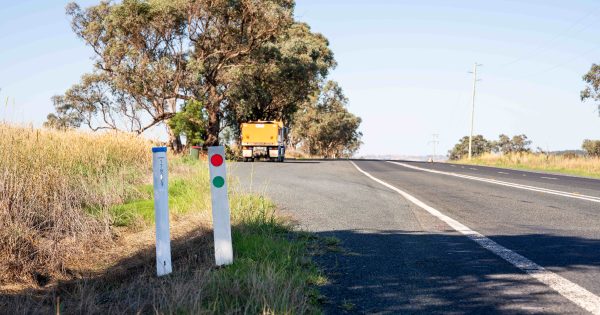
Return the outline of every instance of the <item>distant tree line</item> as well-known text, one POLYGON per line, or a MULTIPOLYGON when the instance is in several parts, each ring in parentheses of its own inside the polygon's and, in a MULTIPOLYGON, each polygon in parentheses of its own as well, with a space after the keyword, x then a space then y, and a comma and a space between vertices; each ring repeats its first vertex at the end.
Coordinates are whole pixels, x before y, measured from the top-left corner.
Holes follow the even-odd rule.
MULTIPOLYGON (((531 152, 529 147, 531 143, 525 135, 517 135, 510 138, 505 135, 500 135, 498 141, 491 141, 486 139, 481 135, 473 136, 472 143, 472 156, 479 156, 485 153, 489 153, 493 152, 503 154, 531 152)), ((584 74, 582 78, 585 83, 585 87, 580 93, 580 98, 582 102, 592 101, 597 107, 600 115, 600 64, 593 63, 588 71, 584 74)), ((465 135, 448 153, 450 160, 457 160, 468 156, 468 149, 469 137, 465 135)), ((587 156, 594 157, 600 157, 600 140, 593 140, 585 139, 582 144, 582 148, 587 156)), ((538 152, 547 154, 551 153, 538 148, 538 152)), ((569 151, 568 154, 577 155, 569 151)))
MULTIPOLYGON (((472 156, 474 157, 479 156, 485 153, 492 153, 492 152, 501 154, 520 153, 531 152, 530 146, 531 142, 526 135, 522 134, 513 136, 512 138, 502 133, 496 141, 486 139, 481 135, 473 136, 472 143, 472 156)), ((459 140, 459 141, 448 153, 450 160, 458 160, 468 156, 469 144, 469 136, 465 136, 459 140)))
MULTIPOLYGON (((480 156, 486 153, 508 154, 517 153, 532 153, 530 146, 531 142, 525 134, 516 135, 511 138, 507 135, 501 134, 498 139, 494 141, 485 139, 482 135, 477 135, 473 137, 472 144, 472 157, 480 156)), ((449 159, 454 160, 462 159, 468 157, 468 151, 469 137, 465 135, 448 153, 449 159)), ((593 140, 585 139, 582 144, 582 148, 587 156, 594 157, 600 157, 600 140, 593 140)), ((544 154, 550 154, 550 152, 546 152, 539 147, 536 152, 544 154)), ((565 156, 577 156, 571 151, 565 151, 565 156)))
POLYGON ((323 155, 340 155, 356 151, 360 143, 360 119, 346 110, 346 99, 337 83, 325 80, 336 63, 328 41, 323 35, 312 32, 307 24, 294 20, 294 0, 125 0, 121 2, 104 1, 84 9, 73 2, 66 7, 73 31, 94 51, 94 68, 63 94, 52 97, 56 112, 48 115, 46 126, 57 128, 75 128, 86 126, 92 130, 110 129, 141 133, 159 124, 165 125, 169 136, 169 144, 178 151, 182 148, 181 136, 185 136, 189 144, 210 146, 219 144, 224 129, 238 137, 240 123, 252 120, 281 120, 292 129, 294 140, 313 153, 323 155), (336 101, 323 107, 323 98, 314 95, 328 95, 336 86, 336 101), (309 119, 303 115, 319 115, 318 119, 309 119), (319 130, 324 133, 315 137, 314 130, 319 130))

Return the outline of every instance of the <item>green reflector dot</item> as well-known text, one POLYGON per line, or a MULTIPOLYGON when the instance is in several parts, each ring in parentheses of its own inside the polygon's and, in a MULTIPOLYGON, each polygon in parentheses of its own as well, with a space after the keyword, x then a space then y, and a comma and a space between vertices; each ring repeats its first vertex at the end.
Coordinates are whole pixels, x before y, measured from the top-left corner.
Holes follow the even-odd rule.
POLYGON ((224 185, 225 181, 223 177, 219 176, 215 176, 217 177, 214 177, 212 182, 215 187, 220 188, 224 185))

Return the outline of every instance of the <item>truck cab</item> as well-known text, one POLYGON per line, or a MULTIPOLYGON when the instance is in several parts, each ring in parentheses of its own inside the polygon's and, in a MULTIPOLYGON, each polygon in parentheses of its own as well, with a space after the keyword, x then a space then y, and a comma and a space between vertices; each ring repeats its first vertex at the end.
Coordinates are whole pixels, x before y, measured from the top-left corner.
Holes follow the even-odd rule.
POLYGON ((281 121, 254 121, 241 124, 241 135, 242 155, 245 162, 250 161, 254 161, 254 159, 264 157, 272 161, 283 162, 285 157, 285 147, 284 142, 286 129, 281 121))

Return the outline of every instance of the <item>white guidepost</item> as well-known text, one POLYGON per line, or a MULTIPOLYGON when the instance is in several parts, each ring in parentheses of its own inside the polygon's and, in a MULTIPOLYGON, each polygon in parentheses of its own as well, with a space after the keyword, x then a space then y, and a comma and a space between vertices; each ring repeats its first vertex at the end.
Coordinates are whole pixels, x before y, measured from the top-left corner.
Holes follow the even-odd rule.
POLYGON ((172 272, 170 238, 169 216, 168 205, 168 169, 167 164, 166 147, 152 147, 153 157, 153 179, 154 193, 156 236, 156 259, 157 275, 160 276, 166 275, 172 272))
POLYGON ((210 177, 211 197, 214 235, 214 245, 216 265, 218 266, 232 264, 233 262, 233 254, 231 233, 230 214, 227 185, 226 180, 226 173, 225 154, 223 146, 214 146, 208 148, 210 177))

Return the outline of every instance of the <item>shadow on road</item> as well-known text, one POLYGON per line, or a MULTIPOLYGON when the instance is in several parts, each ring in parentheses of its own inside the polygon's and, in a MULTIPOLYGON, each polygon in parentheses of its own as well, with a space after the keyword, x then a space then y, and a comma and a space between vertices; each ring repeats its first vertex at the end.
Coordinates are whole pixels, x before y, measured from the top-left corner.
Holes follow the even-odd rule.
MULTIPOLYGON (((313 258, 323 268, 329 282, 319 288, 325 299, 325 310, 327 314, 350 313, 420 314, 499 314, 547 313, 566 314, 581 311, 540 283, 463 236, 448 234, 416 233, 392 231, 367 231, 344 230, 316 233, 321 238, 334 237, 341 239, 340 249, 324 252, 313 258)), ((173 240, 173 265, 178 266, 206 266, 206 270, 196 267, 177 272, 167 280, 154 277, 154 247, 144 248, 133 255, 117 261, 108 271, 97 275, 87 275, 85 280, 63 282, 57 290, 32 289, 16 293, 0 293, 0 313, 52 313, 58 295, 68 309, 83 309, 101 314, 109 304, 116 310, 143 310, 142 313, 152 313, 152 296, 178 296, 182 294, 192 294, 203 287, 207 270, 212 267, 212 256, 210 230, 200 229, 173 240)), ((563 270, 598 273, 600 266, 600 240, 542 234, 489 236, 495 241, 554 271, 563 270)), ((176 303, 177 299, 162 301, 162 303, 176 303)))
MULTIPOLYGON (((421 314, 444 313, 460 314, 553 313, 562 314, 582 311, 555 292, 465 237, 460 235, 410 233, 387 231, 360 231, 347 230, 318 233, 322 236, 334 236, 341 240, 342 253, 330 252, 317 257, 317 261, 331 281, 321 289, 327 300, 326 313, 396 313, 421 314)), ((491 236, 493 240, 554 271, 566 270, 573 271, 600 271, 600 240, 540 234, 533 235, 491 236)))

